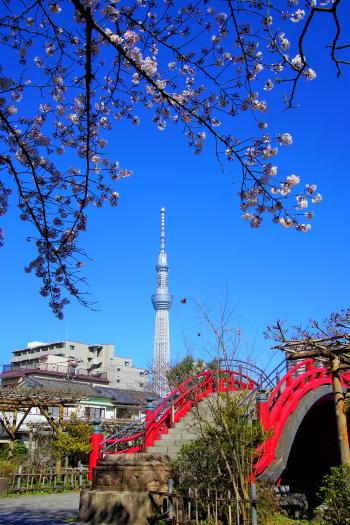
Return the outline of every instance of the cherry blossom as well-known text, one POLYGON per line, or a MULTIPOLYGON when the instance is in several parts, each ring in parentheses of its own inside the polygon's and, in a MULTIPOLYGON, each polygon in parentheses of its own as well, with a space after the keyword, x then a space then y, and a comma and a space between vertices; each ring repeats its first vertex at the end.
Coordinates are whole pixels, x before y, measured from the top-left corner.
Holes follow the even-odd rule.
MULTIPOLYGON (((279 146, 292 146, 291 132, 268 126, 269 116, 282 92, 288 108, 292 106, 300 84, 318 77, 306 58, 303 28, 315 22, 315 11, 339 21, 336 2, 327 5, 314 2, 300 8, 296 0, 284 0, 274 5, 266 0, 225 0, 219 4, 210 0, 200 0, 194 3, 150 0, 112 2, 92 0, 62 0, 33 2, 13 0, 10 10, 0 14, 0 42, 9 57, 0 72, 0 162, 4 175, 0 179, 0 216, 7 212, 9 192, 17 192, 20 218, 32 224, 32 236, 38 255, 26 265, 26 272, 32 272, 42 281, 41 294, 47 298, 55 314, 60 318, 70 295, 85 305, 89 304, 83 290, 84 278, 80 272, 85 254, 80 243, 81 233, 87 230, 88 207, 116 206, 119 202, 118 181, 132 175, 132 169, 120 165, 109 150, 108 134, 122 119, 138 126, 148 115, 157 130, 167 133, 168 127, 177 127, 196 155, 211 147, 222 165, 237 176, 240 190, 238 195, 243 216, 254 229, 262 225, 264 216, 270 215, 274 223, 303 232, 311 228, 302 221, 313 219, 313 212, 305 209, 321 202, 322 198, 313 182, 300 189, 300 176, 291 174, 282 179, 278 173, 279 146), (243 136, 241 122, 250 120, 253 132, 243 136)), ((332 58, 338 70, 348 62, 338 56, 340 33, 336 33, 331 44, 332 58)), ((4 232, 0 229, 0 246, 4 241, 4 232)))

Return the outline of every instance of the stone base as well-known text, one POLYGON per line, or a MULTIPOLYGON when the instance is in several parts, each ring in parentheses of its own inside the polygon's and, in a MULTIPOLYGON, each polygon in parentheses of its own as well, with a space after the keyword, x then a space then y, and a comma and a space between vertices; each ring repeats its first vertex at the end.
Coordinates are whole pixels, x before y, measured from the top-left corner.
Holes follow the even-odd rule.
POLYGON ((94 470, 92 490, 85 490, 81 492, 80 501, 79 520, 84 521, 89 521, 102 524, 129 525, 149 525, 149 517, 162 514, 165 496, 148 493, 153 491, 158 492, 167 492, 171 468, 169 456, 162 454, 136 453, 138 454, 123 454, 109 455, 101 461, 94 470))
POLYGON ((80 495, 79 520, 101 524, 126 525, 149 525, 148 517, 152 516, 154 511, 151 498, 148 493, 141 493, 125 492, 121 493, 114 491, 83 490, 80 495))

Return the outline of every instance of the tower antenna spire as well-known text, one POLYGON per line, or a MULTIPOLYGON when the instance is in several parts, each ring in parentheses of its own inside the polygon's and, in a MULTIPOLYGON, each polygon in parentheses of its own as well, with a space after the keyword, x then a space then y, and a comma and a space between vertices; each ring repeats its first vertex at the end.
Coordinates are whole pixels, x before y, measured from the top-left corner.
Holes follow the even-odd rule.
POLYGON ((165 253, 165 209, 163 206, 160 211, 161 215, 161 231, 160 244, 160 248, 161 252, 165 253))
POLYGON ((156 293, 152 295, 152 303, 156 313, 153 357, 152 374, 152 379, 154 391, 161 397, 165 397, 169 391, 169 387, 166 377, 166 373, 170 366, 170 349, 169 326, 169 314, 172 304, 172 296, 168 291, 168 277, 169 267, 167 263, 167 258, 165 250, 165 209, 163 206, 160 211, 161 217, 160 251, 156 268, 156 276, 157 280, 156 293))

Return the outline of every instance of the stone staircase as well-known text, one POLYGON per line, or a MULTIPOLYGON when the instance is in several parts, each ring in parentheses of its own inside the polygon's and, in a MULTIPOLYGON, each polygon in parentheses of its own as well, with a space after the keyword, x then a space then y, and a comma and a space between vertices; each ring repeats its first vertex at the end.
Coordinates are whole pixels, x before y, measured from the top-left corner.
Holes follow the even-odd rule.
POLYGON ((219 401, 218 393, 214 393, 209 395, 199 403, 180 420, 176 423, 174 427, 170 428, 167 433, 160 436, 160 439, 154 442, 153 446, 147 447, 146 452, 149 453, 158 453, 167 454, 170 458, 172 460, 176 459, 178 453, 183 445, 189 444, 200 436, 200 422, 212 421, 211 413, 219 401))
MULTIPOLYGON (((146 448, 146 453, 163 454, 167 454, 171 460, 175 460, 182 446, 190 443, 199 437, 201 432, 201 427, 206 424, 213 425, 213 416, 215 409, 223 401, 222 394, 215 393, 211 393, 194 407, 165 434, 161 435, 159 440, 155 441, 152 446, 146 448)), ((239 391, 229 392, 228 395, 233 397, 240 396, 243 401, 244 396, 249 396, 252 408, 249 417, 256 418, 256 393, 249 390, 239 391)))

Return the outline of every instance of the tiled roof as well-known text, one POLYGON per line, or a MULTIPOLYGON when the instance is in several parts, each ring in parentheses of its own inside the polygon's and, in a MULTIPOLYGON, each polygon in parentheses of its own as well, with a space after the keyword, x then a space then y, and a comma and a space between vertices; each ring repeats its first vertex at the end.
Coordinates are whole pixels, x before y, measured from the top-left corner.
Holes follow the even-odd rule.
POLYGON ((156 397, 149 392, 106 387, 94 386, 90 384, 69 380, 59 380, 35 377, 31 376, 25 376, 20 386, 35 389, 45 388, 45 389, 64 392, 66 390, 70 392, 70 393, 75 390, 86 397, 104 397, 110 399, 116 404, 133 405, 145 405, 148 397, 156 397))

